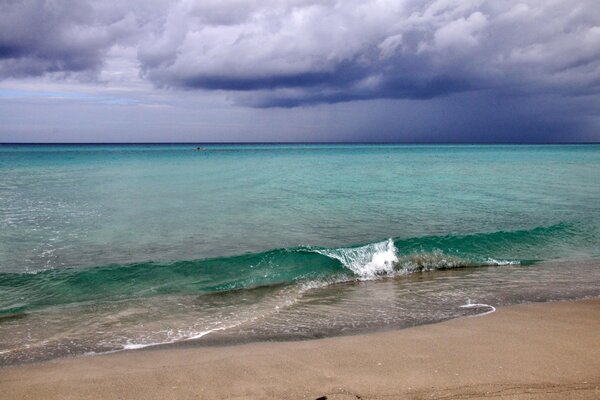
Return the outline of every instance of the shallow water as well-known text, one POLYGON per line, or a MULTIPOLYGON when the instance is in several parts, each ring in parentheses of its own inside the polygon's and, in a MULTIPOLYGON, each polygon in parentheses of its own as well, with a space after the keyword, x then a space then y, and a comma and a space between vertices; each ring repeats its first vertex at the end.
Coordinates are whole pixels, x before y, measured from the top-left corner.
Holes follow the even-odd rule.
POLYGON ((460 308, 467 303, 502 305, 523 302, 581 298, 600 295, 600 208, 597 200, 600 196, 600 146, 411 146, 389 145, 205 145, 206 151, 194 151, 195 145, 2 145, 0 151, 0 364, 5 365, 75 354, 96 353, 173 342, 211 343, 308 338, 408 326, 486 312, 490 307, 460 308))

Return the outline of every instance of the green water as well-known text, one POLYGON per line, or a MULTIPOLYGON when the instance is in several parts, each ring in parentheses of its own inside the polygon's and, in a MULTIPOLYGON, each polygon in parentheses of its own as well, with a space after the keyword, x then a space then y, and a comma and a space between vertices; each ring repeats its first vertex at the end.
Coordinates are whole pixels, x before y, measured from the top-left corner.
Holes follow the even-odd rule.
POLYGON ((600 202, 600 145, 502 146, 312 145, 201 145, 207 150, 195 151, 196 145, 0 145, 0 364, 188 340, 258 340, 262 338, 312 337, 386 327, 412 325, 464 315, 457 307, 468 301, 494 301, 498 304, 600 295, 600 202))

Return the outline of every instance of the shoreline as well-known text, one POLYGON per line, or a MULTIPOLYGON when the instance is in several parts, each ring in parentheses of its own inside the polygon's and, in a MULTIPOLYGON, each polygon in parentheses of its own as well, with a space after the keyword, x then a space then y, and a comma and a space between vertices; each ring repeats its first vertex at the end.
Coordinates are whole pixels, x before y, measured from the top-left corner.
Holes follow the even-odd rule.
POLYGON ((263 342, 217 347, 185 347, 153 348, 87 357, 65 358, 45 362, 0 368, 0 390, 6 398, 80 399, 143 398, 297 398, 316 399, 326 395, 327 399, 428 398, 480 398, 484 397, 525 399, 600 398, 600 299, 526 304, 499 308, 495 313, 475 318, 460 318, 439 323, 383 332, 293 342, 263 342))

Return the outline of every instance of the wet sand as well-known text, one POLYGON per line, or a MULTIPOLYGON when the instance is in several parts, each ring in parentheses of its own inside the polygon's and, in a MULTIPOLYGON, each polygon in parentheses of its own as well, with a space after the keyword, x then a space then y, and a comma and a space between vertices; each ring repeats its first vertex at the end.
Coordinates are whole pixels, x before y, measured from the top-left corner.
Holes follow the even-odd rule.
POLYGON ((582 301, 524 305, 502 308, 492 314, 395 331, 299 342, 261 343, 222 347, 182 347, 123 352, 104 356, 82 357, 0 369, 0 399, 214 399, 227 398, 250 399, 427 399, 431 398, 458 399, 483 398, 508 399, 600 399, 600 300, 582 301))

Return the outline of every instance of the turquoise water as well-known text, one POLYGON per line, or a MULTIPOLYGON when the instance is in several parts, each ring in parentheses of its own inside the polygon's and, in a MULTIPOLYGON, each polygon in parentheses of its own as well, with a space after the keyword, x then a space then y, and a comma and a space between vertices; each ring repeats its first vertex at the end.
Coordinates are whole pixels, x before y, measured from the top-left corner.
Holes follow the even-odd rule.
POLYGON ((355 145, 202 145, 169 145, 0 145, 0 364, 190 340, 244 340, 321 336, 434 321, 465 315, 464 302, 494 301, 498 304, 600 295, 600 177, 600 145, 501 146, 355 145))

